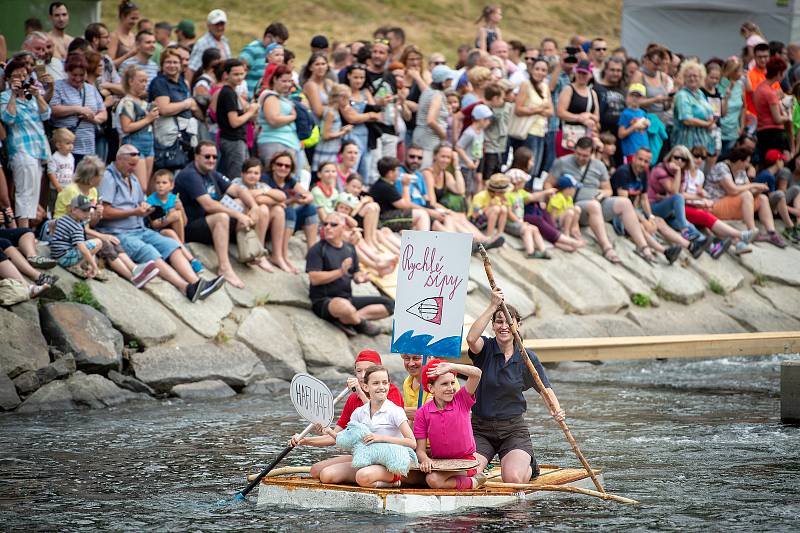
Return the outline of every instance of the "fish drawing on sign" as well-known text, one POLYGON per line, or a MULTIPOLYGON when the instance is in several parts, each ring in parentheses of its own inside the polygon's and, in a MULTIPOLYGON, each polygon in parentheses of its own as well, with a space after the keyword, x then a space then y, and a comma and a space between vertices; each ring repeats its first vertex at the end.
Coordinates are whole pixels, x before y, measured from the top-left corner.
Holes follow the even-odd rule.
POLYGON ((421 300, 409 307, 406 311, 411 314, 420 318, 425 321, 439 325, 441 324, 443 307, 443 297, 432 297, 421 300))

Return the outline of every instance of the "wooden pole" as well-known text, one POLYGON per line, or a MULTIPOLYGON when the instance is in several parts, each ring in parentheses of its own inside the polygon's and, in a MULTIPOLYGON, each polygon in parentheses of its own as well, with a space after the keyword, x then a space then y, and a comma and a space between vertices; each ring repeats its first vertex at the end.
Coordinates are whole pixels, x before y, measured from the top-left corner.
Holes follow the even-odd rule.
MULTIPOLYGON (((519 333, 516 321, 511 316, 504 301, 500 305, 506 320, 510 327, 516 344, 523 360, 527 366, 534 380, 549 411, 554 412, 554 406, 546 391, 539 375, 530 359, 524 346, 524 343, 519 333)), ((605 493, 604 488, 586 459, 581 452, 569 428, 564 420, 557 420, 575 454, 592 480, 599 492, 605 493)), ((479 245, 479 250, 483 260, 485 271, 492 291, 496 289, 496 284, 493 275, 491 264, 485 249, 482 245, 479 245)))
POLYGON ((566 485, 547 485, 525 484, 494 482, 487 482, 484 486, 498 488, 506 488, 539 491, 549 491, 568 492, 575 493, 597 497, 606 500, 610 500, 628 504, 639 504, 639 501, 608 493, 566 485))

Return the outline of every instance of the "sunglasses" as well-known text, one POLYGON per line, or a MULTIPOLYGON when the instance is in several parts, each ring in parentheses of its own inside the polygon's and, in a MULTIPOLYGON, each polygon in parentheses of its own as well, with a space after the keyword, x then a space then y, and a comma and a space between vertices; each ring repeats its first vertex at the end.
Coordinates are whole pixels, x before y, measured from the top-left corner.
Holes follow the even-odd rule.
POLYGON ((292 165, 289 163, 284 163, 276 162, 272 164, 274 167, 283 168, 291 168, 292 165))
POLYGON ((385 39, 375 39, 373 42, 373 44, 377 44, 390 45, 390 44, 389 40, 385 39))
POLYGON ((526 62, 532 62, 536 60, 538 58, 536 57, 526 57, 524 58, 526 62))
POLYGON ((207 160, 215 160, 219 157, 217 155, 213 154, 203 154, 203 156, 202 157, 207 160))
POLYGON ((684 162, 685 163, 689 161, 690 160, 686 158, 681 156, 673 156, 672 159, 678 161, 684 162))
POLYGON ((337 222, 325 222, 324 221, 323 226, 330 227, 334 228, 339 226, 340 224, 337 222))
POLYGON ((595 51, 607 51, 607 48, 603 47, 597 47, 599 48, 594 48, 595 51))
POLYGON ((435 62, 431 62, 431 63, 433 66, 446 65, 446 62, 444 61, 433 61, 435 62))
POLYGON ((419 155, 410 155, 410 154, 406 157, 410 160, 422 160, 423 158, 423 156, 419 155))
POLYGON ((138 152, 130 152, 123 155, 125 155, 132 157, 139 157, 140 155, 140 153, 138 152))

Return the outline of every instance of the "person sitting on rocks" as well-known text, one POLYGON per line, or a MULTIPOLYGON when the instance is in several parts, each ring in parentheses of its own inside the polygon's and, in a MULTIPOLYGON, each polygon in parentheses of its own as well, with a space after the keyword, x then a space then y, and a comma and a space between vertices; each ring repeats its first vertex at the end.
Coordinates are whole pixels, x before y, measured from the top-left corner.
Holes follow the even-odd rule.
MULTIPOLYGON (((673 264, 680 254, 682 248, 688 248, 696 258, 702 253, 704 248, 695 242, 691 243, 668 225, 664 219, 654 214, 648 195, 649 182, 648 173, 649 162, 652 155, 648 147, 640 147, 629 158, 630 162, 620 166, 614 173, 611 179, 612 187, 616 196, 629 198, 636 208, 642 229, 650 247, 657 252, 664 254, 669 264, 673 264), (666 247, 653 237, 657 231, 668 241, 675 243, 671 246, 666 247)), ((719 255, 723 252, 724 248, 718 248, 719 255)))
MULTIPOLYGON (((261 210, 246 187, 233 184, 229 179, 215 170, 218 157, 216 145, 210 141, 200 141, 194 151, 194 161, 182 169, 175 178, 174 192, 182 199, 188 220, 185 230, 186 241, 213 245, 219 262, 218 274, 235 287, 244 289, 244 284, 233 270, 229 256, 229 246, 231 238, 235 238, 235 230, 254 228, 261 243, 264 242, 269 223, 269 213, 261 210), (232 225, 230 220, 235 220, 236 224, 232 225)), ((270 273, 272 269, 266 258, 262 256, 254 264, 270 273)))
MULTIPOLYGON (((6 226, 13 224, 13 212, 10 207, 0 211, 0 271, 0 277, 14 279, 24 282, 23 275, 34 281, 35 285, 51 287, 57 282, 58 276, 48 273, 41 272, 34 267, 49 269, 56 266, 56 260, 36 255, 36 242, 33 230, 29 228, 15 228, 6 226)), ((31 288, 30 292, 38 295, 41 291, 31 288)))
POLYGON ((368 321, 388 317, 393 313, 394 304, 391 299, 381 296, 352 296, 351 280, 361 284, 368 281, 368 275, 359 269, 358 257, 352 244, 344 242, 345 220, 341 214, 335 212, 328 215, 324 224, 324 239, 317 242, 309 250, 307 256, 306 271, 309 275, 310 287, 309 295, 311 300, 313 312, 318 316, 333 323, 349 336, 354 336, 357 332, 372 336, 380 334, 380 329, 368 321))
POLYGON ((715 164, 706 179, 704 186, 707 199, 713 202, 710 211, 714 216, 727 220, 742 220, 750 231, 756 232, 754 213, 758 213, 759 219, 767 230, 767 233, 757 233, 755 241, 767 241, 780 248, 786 247, 786 243, 776 231, 769 200, 765 193, 770 189, 763 183, 751 183, 748 174, 751 168, 750 160, 753 152, 747 147, 731 149, 728 159, 715 164))
POLYGON ((393 231, 412 229, 420 231, 428 231, 431 227, 431 220, 425 208, 412 202, 410 198, 410 187, 412 176, 405 174, 400 178, 401 162, 395 157, 385 156, 376 163, 380 178, 370 187, 369 194, 380 207, 380 227, 387 227, 393 231), (401 180, 403 192, 398 194, 395 183, 399 179, 401 180))
POLYGON ((191 265, 182 252, 179 243, 145 226, 144 220, 154 208, 145 202, 145 196, 138 179, 133 173, 138 162, 139 152, 133 145, 122 145, 118 150, 115 162, 108 166, 97 191, 103 203, 103 217, 97 225, 98 231, 111 234, 117 237, 122 248, 135 263, 144 264, 151 260, 159 270, 159 276, 175 286, 193 302, 206 298, 224 285, 224 278, 218 277, 210 281, 198 278, 191 265))
POLYGON ((622 263, 607 236, 605 222, 610 222, 616 217, 620 218, 624 228, 635 244, 641 256, 649 262, 656 261, 647 242, 630 199, 612 196, 612 189, 607 169, 601 162, 592 159, 593 141, 591 137, 583 137, 577 141, 574 153, 558 158, 552 166, 545 187, 555 187, 558 179, 561 175, 568 174, 576 179, 579 187, 575 197, 575 205, 581 208, 580 224, 584 225, 588 224, 598 241, 604 258, 613 264, 622 263))
MULTIPOLYGON (((360 263, 365 267, 374 271, 381 277, 391 275, 394 271, 399 261, 399 255, 390 250, 369 245, 362 235, 356 219, 352 217, 360 203, 359 199, 346 192, 338 193, 335 210, 344 217, 345 232, 342 239, 355 247, 360 263)), ((383 237, 385 232, 393 234, 388 228, 383 228, 376 233, 383 237)))

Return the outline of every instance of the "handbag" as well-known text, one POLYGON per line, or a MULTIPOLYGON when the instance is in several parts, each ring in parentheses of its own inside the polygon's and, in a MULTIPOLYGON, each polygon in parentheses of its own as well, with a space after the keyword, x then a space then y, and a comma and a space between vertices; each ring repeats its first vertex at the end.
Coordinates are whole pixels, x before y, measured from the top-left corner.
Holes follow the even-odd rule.
POLYGON ((187 146, 191 146, 186 133, 179 128, 177 118, 173 116, 178 130, 178 134, 173 144, 169 146, 165 146, 159 143, 154 135, 154 149, 155 153, 154 162, 154 169, 159 170, 159 169, 178 170, 184 168, 189 162, 189 158, 187 154, 187 146))
POLYGON ((262 257, 264 253, 263 243, 261 243, 254 229, 250 228, 237 230, 237 242, 238 260, 244 264, 250 263, 262 257))
MULTIPOLYGON (((531 129, 536 118, 536 115, 521 116, 513 112, 510 118, 508 128, 508 136, 515 139, 522 140, 526 140, 529 132, 531 129)), ((527 86, 528 93, 526 101, 526 104, 530 103, 531 99, 531 93, 533 90, 529 82, 527 86)))
MULTIPOLYGON (((562 136, 561 147, 566 150, 574 151, 577 141, 581 138, 587 136, 587 127, 581 124, 567 124, 562 121, 561 127, 562 131, 562 136)), ((586 100, 586 113, 590 112, 594 99, 591 87, 588 87, 589 94, 586 100)), ((574 86, 572 89, 574 94, 574 86)))

